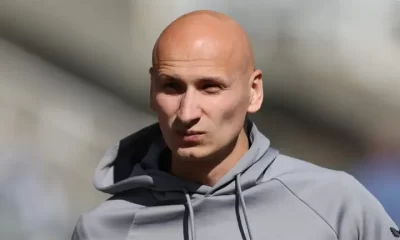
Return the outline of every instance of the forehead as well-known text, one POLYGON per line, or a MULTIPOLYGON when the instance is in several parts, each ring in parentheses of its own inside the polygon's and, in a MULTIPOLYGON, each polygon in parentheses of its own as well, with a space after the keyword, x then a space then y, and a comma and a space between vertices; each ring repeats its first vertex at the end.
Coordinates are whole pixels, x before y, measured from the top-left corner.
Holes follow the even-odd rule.
POLYGON ((204 37, 198 38, 187 36, 182 36, 182 38, 170 37, 159 43, 156 59, 158 64, 168 64, 174 62, 179 62, 183 64, 193 66, 198 64, 203 65, 211 64, 224 65, 230 64, 230 60, 233 50, 232 43, 218 39, 209 37, 204 37))
POLYGON ((231 79, 234 75, 238 67, 236 62, 235 55, 233 51, 232 43, 220 41, 213 39, 202 38, 198 39, 180 39, 178 40, 170 39, 172 41, 161 42, 158 48, 156 59, 155 66, 159 74, 172 75, 176 75, 182 78, 192 79, 206 77, 204 76, 212 75, 219 78, 231 79))

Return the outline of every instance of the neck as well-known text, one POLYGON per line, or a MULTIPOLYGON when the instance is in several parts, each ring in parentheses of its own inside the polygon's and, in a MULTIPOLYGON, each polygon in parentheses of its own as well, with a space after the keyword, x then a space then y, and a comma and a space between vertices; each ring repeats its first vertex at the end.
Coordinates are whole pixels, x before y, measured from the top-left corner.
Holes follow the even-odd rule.
POLYGON ((190 181, 206 185, 213 186, 227 173, 234 167, 245 154, 249 148, 249 143, 247 135, 243 128, 237 139, 227 147, 223 150, 222 150, 210 159, 187 160, 183 160, 175 157, 172 157, 171 171, 174 175, 190 181))

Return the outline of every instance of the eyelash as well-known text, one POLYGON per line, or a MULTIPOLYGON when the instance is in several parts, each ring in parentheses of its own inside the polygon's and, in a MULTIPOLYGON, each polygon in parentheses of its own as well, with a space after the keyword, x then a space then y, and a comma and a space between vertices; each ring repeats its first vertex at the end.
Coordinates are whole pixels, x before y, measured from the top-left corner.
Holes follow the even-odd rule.
POLYGON ((205 84, 204 86, 203 84, 202 90, 206 91, 208 93, 215 94, 219 93, 219 92, 221 89, 221 87, 215 84, 205 84), (207 91, 209 90, 211 89, 211 91, 207 91))
MULTIPOLYGON (((205 83, 200 86, 199 87, 200 90, 208 94, 218 94, 222 89, 223 88, 219 85, 214 83, 205 83)), ((184 88, 179 83, 173 82, 167 82, 161 85, 162 89, 179 91, 184 88)))
POLYGON ((171 82, 163 84, 163 88, 174 88, 175 89, 179 87, 179 84, 171 82))

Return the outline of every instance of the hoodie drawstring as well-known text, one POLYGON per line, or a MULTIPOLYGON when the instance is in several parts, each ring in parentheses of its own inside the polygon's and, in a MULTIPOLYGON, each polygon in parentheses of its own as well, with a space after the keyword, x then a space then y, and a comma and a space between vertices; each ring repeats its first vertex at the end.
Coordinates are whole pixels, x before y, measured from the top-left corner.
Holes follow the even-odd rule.
POLYGON ((183 189, 185 196, 188 207, 189 213, 190 224, 191 236, 191 240, 196 240, 195 231, 194 213, 193 207, 191 201, 190 196, 187 190, 185 189, 183 189))
MULTIPOLYGON (((239 197, 239 201, 241 206, 243 210, 243 214, 245 219, 245 222, 249 237, 249 240, 253 240, 252 232, 250 226, 247 213, 247 210, 242 190, 240 183, 240 179, 241 175, 237 174, 235 180, 236 186, 236 190, 239 197)), ((189 212, 190 226, 190 230, 191 240, 196 240, 196 236, 194 217, 194 212, 190 196, 187 190, 183 189, 185 196, 189 212)))
POLYGON ((236 180, 236 189, 239 196, 240 205, 242 206, 244 218, 245 218, 246 227, 248 232, 249 238, 249 240, 253 240, 252 232, 250 226, 247 213, 247 210, 244 198, 241 187, 240 180, 240 176, 241 178, 240 172, 237 176, 236 174, 235 182, 236 180))

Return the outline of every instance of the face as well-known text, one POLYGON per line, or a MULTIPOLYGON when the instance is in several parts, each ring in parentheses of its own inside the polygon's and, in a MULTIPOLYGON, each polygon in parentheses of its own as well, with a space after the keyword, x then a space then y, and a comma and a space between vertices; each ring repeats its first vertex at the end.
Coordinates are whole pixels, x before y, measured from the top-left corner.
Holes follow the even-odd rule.
POLYGON ((252 100, 254 89, 254 78, 257 74, 250 76, 235 70, 238 69, 219 51, 215 51, 215 45, 206 48, 202 47, 197 49, 193 47, 190 51, 179 50, 160 52, 157 66, 151 69, 151 107, 157 114, 161 130, 166 143, 174 155, 182 159, 206 159, 232 143, 243 129, 243 125, 247 112, 254 110, 254 104, 252 100))

